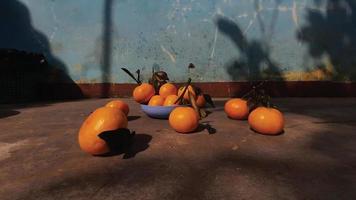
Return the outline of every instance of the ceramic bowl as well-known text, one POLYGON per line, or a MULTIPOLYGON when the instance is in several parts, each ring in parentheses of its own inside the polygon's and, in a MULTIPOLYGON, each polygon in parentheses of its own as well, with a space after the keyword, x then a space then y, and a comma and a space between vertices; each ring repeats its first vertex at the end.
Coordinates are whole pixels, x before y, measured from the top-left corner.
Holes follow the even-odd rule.
POLYGON ((176 108, 182 106, 186 106, 184 105, 165 106, 150 106, 142 104, 141 103, 141 107, 144 113, 150 117, 160 119, 168 119, 171 112, 176 108))

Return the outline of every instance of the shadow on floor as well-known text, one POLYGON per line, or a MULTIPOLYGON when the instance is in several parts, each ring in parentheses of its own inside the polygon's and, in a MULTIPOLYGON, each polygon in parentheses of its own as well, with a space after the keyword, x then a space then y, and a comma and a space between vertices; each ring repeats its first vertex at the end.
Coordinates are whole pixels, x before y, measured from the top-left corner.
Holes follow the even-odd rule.
POLYGON ((127 117, 128 121, 133 121, 137 120, 141 118, 141 116, 129 116, 127 117))
POLYGON ((202 132, 206 130, 209 134, 216 134, 217 132, 217 131, 214 127, 210 125, 210 122, 201 122, 198 127, 196 131, 192 132, 194 133, 198 133, 202 132))
POLYGON ((69 195, 80 196, 99 196, 108 194, 116 199, 126 199, 124 193, 129 193, 132 198, 150 195, 151 199, 205 199, 209 196, 219 200, 219 194, 226 199, 236 199, 237 195, 250 199, 257 199, 262 197, 271 197, 271 199, 352 199, 356 196, 354 176, 356 175, 353 168, 333 163, 324 163, 302 155, 279 159, 259 155, 254 152, 230 151, 216 155, 210 160, 201 159, 194 163, 188 161, 184 158, 177 158, 174 162, 166 156, 161 159, 145 159, 127 163, 119 167, 114 162, 109 169, 86 169, 72 176, 60 177, 44 187, 25 194, 28 199, 38 199, 48 197, 64 198, 69 195), (163 189, 158 193, 146 192, 152 187, 163 189), (167 185, 171 180, 173 185, 167 185), (240 186, 244 183, 249 185, 240 186), (168 187, 171 192, 167 192, 168 187), (133 192, 132 187, 136 188, 133 192))
POLYGON ((20 112, 15 110, 1 109, 0 107, 0 119, 3 118, 9 117, 12 116, 19 114, 20 114, 20 112))
POLYGON ((148 148, 149 148, 149 144, 152 139, 152 136, 145 134, 137 134, 134 132, 132 132, 128 129, 117 129, 119 130, 110 131, 106 131, 100 134, 99 137, 104 140, 105 140, 108 145, 110 149, 110 152, 101 156, 105 157, 121 155, 122 153, 124 159, 127 159, 135 157, 137 153, 144 151, 148 148))

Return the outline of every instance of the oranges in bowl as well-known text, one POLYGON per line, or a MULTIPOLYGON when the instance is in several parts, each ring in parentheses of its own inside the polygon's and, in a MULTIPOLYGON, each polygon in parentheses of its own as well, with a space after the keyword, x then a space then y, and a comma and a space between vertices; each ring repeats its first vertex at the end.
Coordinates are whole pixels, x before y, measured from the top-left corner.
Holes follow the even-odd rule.
POLYGON ((175 95, 177 94, 177 90, 176 86, 171 83, 166 83, 160 87, 159 91, 159 95, 163 97, 164 98, 165 98, 170 95, 175 95))
POLYGON ((191 99, 189 97, 189 92, 193 95, 194 99, 196 97, 196 93, 194 89, 190 84, 186 90, 185 90, 185 87, 187 86, 183 87, 180 87, 178 91, 178 96, 182 95, 183 93, 183 92, 185 93, 184 94, 183 98, 186 100, 187 100, 191 99), (186 91, 184 92, 184 91, 184 90, 186 91))
POLYGON ((137 102, 141 104, 141 108, 145 114, 147 114, 149 117, 163 119, 168 119, 169 115, 174 108, 178 107, 179 106, 174 103, 176 102, 178 98, 177 93, 178 91, 175 85, 171 83, 164 83, 160 88, 158 94, 154 94, 154 88, 152 92, 153 85, 147 87, 148 83, 147 85, 140 88, 136 87, 136 93, 134 90, 134 95, 137 94, 141 94, 136 96, 134 96, 134 98, 137 102), (145 92, 142 90, 149 90, 148 92, 146 91, 145 92), (145 96, 146 97, 141 97, 141 96, 145 96), (140 98, 137 97, 140 96, 140 98), (150 95, 153 94, 152 96, 150 95))
POLYGON ((133 92, 133 97, 136 102, 141 104, 148 103, 151 98, 151 97, 155 95, 155 91, 154 87, 150 84, 146 83, 142 83, 142 84, 136 87, 133 92))
POLYGON ((154 95, 150 100, 148 104, 150 106, 163 106, 165 99, 163 96, 158 95, 154 95))
POLYGON ((163 106, 171 106, 175 105, 175 103, 179 97, 177 95, 173 94, 168 96, 165 98, 165 100, 163 106))

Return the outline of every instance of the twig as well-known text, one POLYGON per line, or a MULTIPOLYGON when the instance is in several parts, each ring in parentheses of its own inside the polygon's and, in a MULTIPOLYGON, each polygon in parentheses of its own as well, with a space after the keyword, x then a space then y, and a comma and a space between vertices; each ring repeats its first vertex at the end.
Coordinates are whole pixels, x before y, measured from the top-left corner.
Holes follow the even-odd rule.
POLYGON ((137 84, 141 85, 142 83, 140 80, 136 79, 134 75, 127 69, 125 68, 120 68, 125 72, 133 79, 137 82, 137 84))
POLYGON ((258 86, 253 86, 252 90, 249 91, 249 92, 242 96, 242 99, 244 99, 252 93, 256 91, 256 89, 262 86, 265 82, 266 81, 262 81, 262 82, 257 85, 258 86))
POLYGON ((136 72, 137 74, 137 80, 142 83, 141 81, 141 77, 140 70, 139 68, 136 72))
POLYGON ((188 90, 188 93, 190 101, 192 105, 192 106, 197 113, 199 117, 200 120, 202 117, 200 110, 201 109, 197 106, 196 101, 191 92, 188 90))
POLYGON ((177 104, 179 102, 180 105, 182 103, 182 99, 184 96, 184 95, 188 88, 191 83, 191 82, 192 81, 190 77, 187 82, 183 91, 183 92, 179 97, 174 103, 175 104, 177 104))

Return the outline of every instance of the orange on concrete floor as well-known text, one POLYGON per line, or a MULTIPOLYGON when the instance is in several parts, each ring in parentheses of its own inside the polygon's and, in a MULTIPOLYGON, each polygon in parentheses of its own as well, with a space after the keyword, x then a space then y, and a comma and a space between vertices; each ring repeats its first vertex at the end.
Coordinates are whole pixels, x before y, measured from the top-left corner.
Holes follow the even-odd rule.
POLYGON ((232 120, 227 118, 223 107, 226 99, 216 99, 216 109, 207 109, 213 113, 201 121, 215 129, 217 133, 211 135, 201 125, 200 132, 189 134, 180 134, 171 129, 167 120, 155 120, 147 117, 140 109, 140 105, 130 99, 124 99, 129 105, 130 109, 128 127, 136 132, 136 139, 131 153, 125 156, 121 154, 107 157, 93 157, 81 151, 77 140, 79 128, 83 121, 92 111, 114 99, 100 99, 58 103, 43 103, 28 105, 0 105, 0 200, 25 199, 113 199, 117 200, 140 199, 274 199, 356 199, 356 118, 356 98, 335 98, 331 100, 326 98, 299 99, 287 98, 272 101, 285 113, 285 133, 278 136, 266 136, 255 133, 249 129, 247 121, 232 120))

